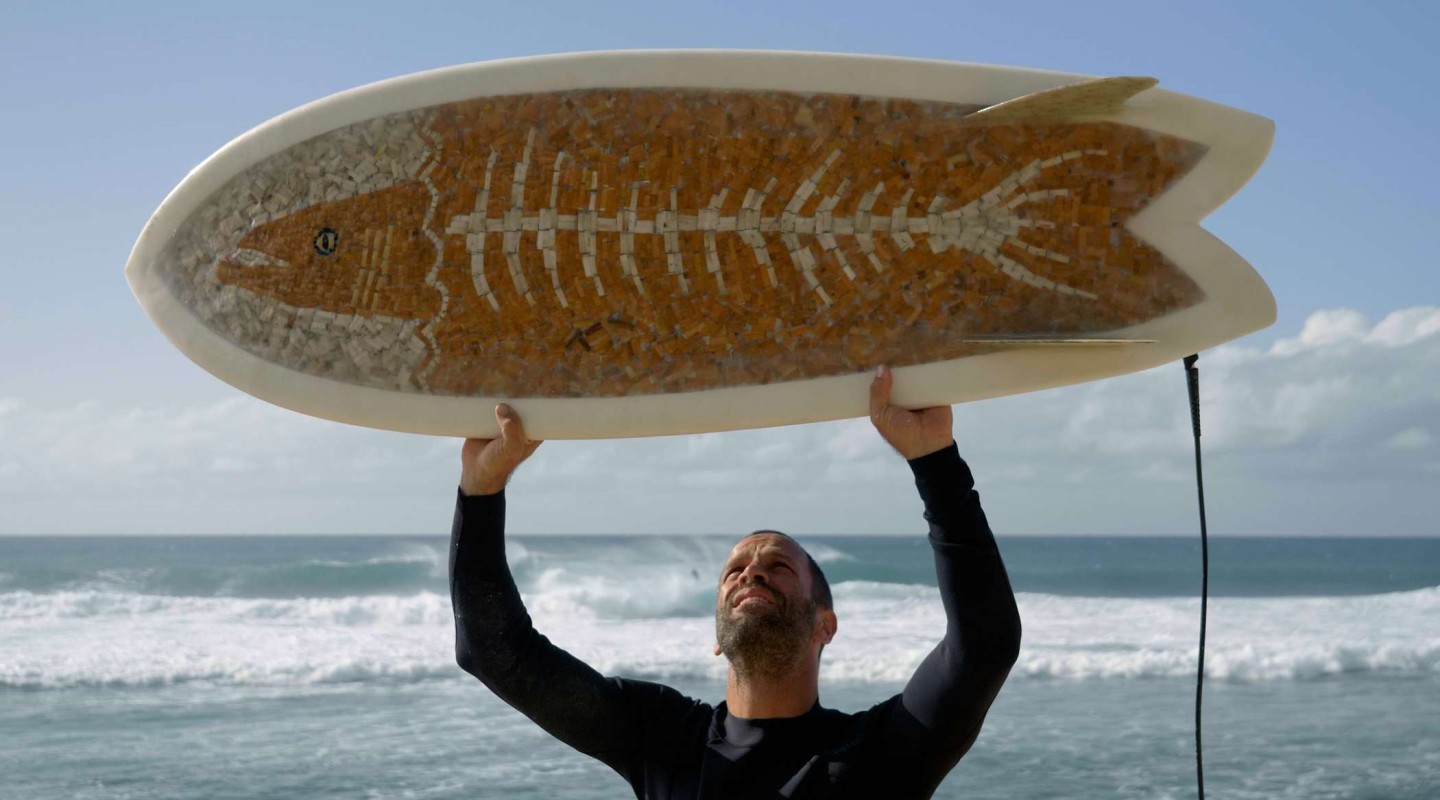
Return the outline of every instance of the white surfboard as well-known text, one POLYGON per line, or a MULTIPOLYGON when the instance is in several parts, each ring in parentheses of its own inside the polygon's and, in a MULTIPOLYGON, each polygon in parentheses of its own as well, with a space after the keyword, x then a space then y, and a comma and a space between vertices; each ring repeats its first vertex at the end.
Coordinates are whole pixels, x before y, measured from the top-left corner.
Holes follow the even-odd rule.
POLYGON ((473 64, 398 78, 321 99, 243 134, 194 170, 159 207, 137 241, 125 272, 136 297, 165 335, 194 362, 245 392, 303 413, 376 428, 456 436, 494 436, 492 406, 501 399, 517 407, 535 438, 619 437, 702 432, 864 416, 874 365, 895 367, 895 402, 917 408, 1037 390, 1145 369, 1264 328, 1275 320, 1275 299, 1251 267, 1198 223, 1248 181, 1268 152, 1274 126, 1259 116, 1160 89, 1147 78, 1104 78, 970 64, 826 54, 714 51, 654 51, 548 56, 473 64))

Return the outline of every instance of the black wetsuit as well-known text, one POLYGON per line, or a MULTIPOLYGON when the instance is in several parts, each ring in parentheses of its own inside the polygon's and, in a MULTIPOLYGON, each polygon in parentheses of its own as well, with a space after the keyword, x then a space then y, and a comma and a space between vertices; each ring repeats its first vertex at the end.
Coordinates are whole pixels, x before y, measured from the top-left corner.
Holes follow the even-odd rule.
POLYGON ((534 629, 508 569, 503 542, 504 494, 459 498, 452 534, 450 572, 459 664, 504 700, 562 741, 612 767, 630 783, 638 798, 927 798, 971 745, 1019 650, 1020 623, 1012 591, 968 469, 954 446, 910 462, 925 507, 947 623, 944 639, 922 662, 902 693, 857 714, 815 707, 796 718, 749 720, 728 715, 724 702, 714 707, 656 683, 605 677, 556 646, 534 629))

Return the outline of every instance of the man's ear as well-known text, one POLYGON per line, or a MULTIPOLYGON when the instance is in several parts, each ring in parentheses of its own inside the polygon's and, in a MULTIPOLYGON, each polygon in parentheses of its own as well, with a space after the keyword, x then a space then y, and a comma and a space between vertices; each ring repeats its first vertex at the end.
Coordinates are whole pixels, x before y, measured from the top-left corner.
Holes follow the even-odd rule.
POLYGON ((721 647, 717 642, 714 647, 714 654, 717 658, 722 655, 721 647))
POLYGON ((820 629, 823 634, 822 644, 829 644, 838 631, 838 619, 835 613, 832 609, 821 609, 820 629))

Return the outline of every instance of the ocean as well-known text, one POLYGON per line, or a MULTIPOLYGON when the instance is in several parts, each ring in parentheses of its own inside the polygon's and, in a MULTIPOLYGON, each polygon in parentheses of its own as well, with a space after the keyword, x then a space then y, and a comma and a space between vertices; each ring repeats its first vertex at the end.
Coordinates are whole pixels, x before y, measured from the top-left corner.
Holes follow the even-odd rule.
MULTIPOLYGON (((446 577, 446 537, 0 537, 0 799, 207 798, 621 798, 633 795, 615 774, 549 738, 456 667, 446 577)), ((1228 798, 1440 799, 1440 539, 1219 539, 1212 540, 1204 738, 1207 795, 1228 798)), ((974 747, 937 792, 939 798, 1194 798, 1193 710, 1201 564, 1198 539, 1002 536, 1001 543, 1025 624, 1021 657, 974 747)), ((724 662, 712 656, 714 582, 734 537, 662 536, 510 537, 510 561, 537 628, 603 672, 660 681, 712 702, 723 699, 724 662)), ((821 703, 852 712, 896 693, 944 628, 928 545, 916 536, 801 537, 832 580, 841 629, 822 659, 821 703)))

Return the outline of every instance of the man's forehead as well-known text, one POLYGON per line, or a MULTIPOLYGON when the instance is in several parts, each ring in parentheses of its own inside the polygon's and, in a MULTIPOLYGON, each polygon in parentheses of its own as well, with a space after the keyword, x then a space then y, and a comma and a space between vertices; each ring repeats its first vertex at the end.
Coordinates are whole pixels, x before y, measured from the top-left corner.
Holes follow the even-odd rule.
POLYGON ((792 559, 798 559, 803 558, 803 550, 795 541, 782 534, 766 532, 761 532, 746 537, 736 544, 727 560, 733 560, 740 557, 751 556, 758 553, 777 551, 792 559))

